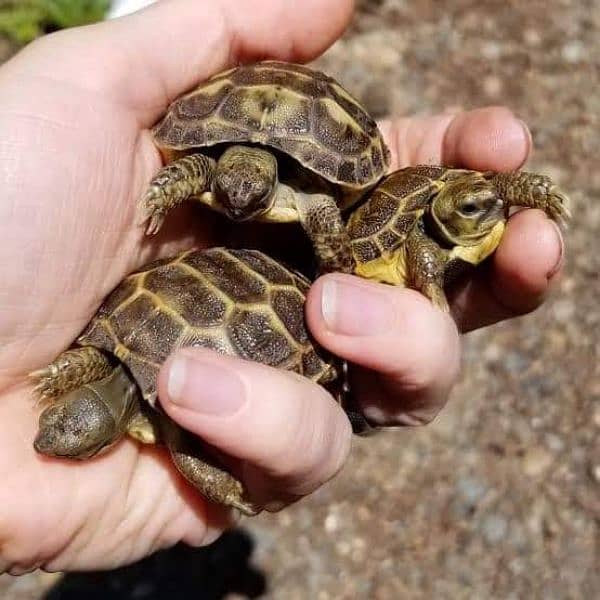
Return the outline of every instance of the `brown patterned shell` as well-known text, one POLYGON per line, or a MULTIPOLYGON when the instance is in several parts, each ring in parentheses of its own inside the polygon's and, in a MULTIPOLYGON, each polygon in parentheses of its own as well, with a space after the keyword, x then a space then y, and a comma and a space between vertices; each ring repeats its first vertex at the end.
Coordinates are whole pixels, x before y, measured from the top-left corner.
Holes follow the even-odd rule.
POLYGON ((435 166, 415 166, 398 170, 386 177, 371 194, 368 201, 352 213, 348 223, 348 228, 355 260, 360 263, 364 263, 375 260, 388 252, 392 252, 402 244, 423 214, 425 208, 447 174, 457 173, 461 171, 435 166))
POLYGON ((199 346, 299 373, 316 382, 326 383, 336 377, 335 369, 318 354, 309 337, 304 322, 304 300, 310 283, 305 278, 287 269, 261 252, 249 250, 212 249, 189 251, 168 260, 157 261, 125 279, 107 298, 77 342, 82 345, 91 345, 114 354, 127 366, 139 385, 146 400, 154 405, 156 398, 156 383, 159 367, 174 349, 185 346, 199 346))
POLYGON ((390 155, 377 125, 361 105, 333 79, 320 72, 295 64, 272 61, 265 61, 251 65, 241 66, 216 75, 191 92, 173 102, 163 119, 154 128, 155 141, 167 159, 182 152, 223 143, 254 143, 269 146, 290 155, 306 168, 337 184, 350 195, 372 186, 385 174, 390 162, 390 155))

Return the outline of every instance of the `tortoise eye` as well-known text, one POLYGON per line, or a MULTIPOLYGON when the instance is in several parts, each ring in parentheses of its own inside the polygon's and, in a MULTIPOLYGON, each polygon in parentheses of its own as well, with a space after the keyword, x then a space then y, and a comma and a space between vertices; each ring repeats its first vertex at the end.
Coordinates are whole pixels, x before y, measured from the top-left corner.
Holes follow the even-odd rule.
POLYGON ((461 211, 465 214, 469 215, 473 214, 478 211, 478 206, 473 202, 468 202, 461 206, 461 211))

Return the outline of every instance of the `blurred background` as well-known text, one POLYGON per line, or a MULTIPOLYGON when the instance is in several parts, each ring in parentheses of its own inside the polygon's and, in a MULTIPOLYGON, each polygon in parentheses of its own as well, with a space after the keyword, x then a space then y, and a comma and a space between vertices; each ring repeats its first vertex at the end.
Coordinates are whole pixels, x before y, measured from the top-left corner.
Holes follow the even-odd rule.
MULTIPOLYGON (((555 296, 534 314, 465 337, 464 373, 449 405, 431 426, 357 440, 344 473, 316 494, 278 515, 261 515, 206 549, 191 550, 181 546, 120 571, 64 576, 35 573, 19 578, 0 576, 0 597, 10 600, 96 598, 158 599, 277 598, 296 599, 501 598, 588 599, 600 597, 600 133, 600 2, 596 0, 358 0, 356 17, 347 34, 316 63, 347 86, 377 117, 421 113, 505 103, 531 126, 536 149, 528 167, 551 175, 572 197, 574 218, 569 234, 566 271, 555 296)), ((101 0, 0 0, 0 58, 5 59, 19 44, 44 31, 97 18, 110 4, 101 0), (46 10, 62 6, 62 20, 46 10)))

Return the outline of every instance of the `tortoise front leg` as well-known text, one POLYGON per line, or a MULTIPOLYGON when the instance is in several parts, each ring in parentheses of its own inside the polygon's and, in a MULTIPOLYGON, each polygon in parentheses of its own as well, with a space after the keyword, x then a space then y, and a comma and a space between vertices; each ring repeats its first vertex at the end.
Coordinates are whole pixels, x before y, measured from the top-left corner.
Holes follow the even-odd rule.
POLYGON ((444 272, 446 261, 446 255, 437 243, 423 233, 417 226, 409 235, 406 241, 406 261, 407 283, 408 287, 418 290, 433 302, 434 306, 445 312, 449 312, 449 306, 444 289, 444 272))
POLYGON ((62 352, 51 364, 44 368, 30 373, 29 377, 37 383, 33 393, 41 400, 45 400, 59 397, 84 385, 102 379, 112 373, 114 368, 104 354, 94 347, 83 346, 62 352))
POLYGON ((209 500, 218 504, 235 508, 247 516, 255 516, 260 510, 245 499, 245 489, 243 484, 222 468, 215 466, 215 461, 202 446, 200 441, 180 427, 167 416, 161 413, 160 420, 162 437, 170 452, 173 463, 182 475, 204 496, 209 500))
POLYGON ((295 202, 299 215, 301 224, 311 239, 319 264, 319 270, 320 274, 331 272, 353 273, 355 265, 351 250, 350 239, 339 208, 336 201, 332 196, 325 194, 309 194, 295 191, 295 202))
POLYGON ((505 204, 507 210, 512 206, 520 206, 541 209, 553 220, 563 226, 571 217, 569 206, 569 199, 552 181, 548 176, 526 172, 513 172, 509 173, 497 173, 491 178, 505 204))
POLYGON ((192 154, 174 161, 162 168, 152 180, 147 190, 141 200, 141 209, 143 213, 142 223, 149 220, 146 232, 150 236, 159 231, 163 223, 166 213, 175 206, 188 199, 209 191, 215 174, 216 161, 202 154, 192 154))
POLYGON ((127 430, 132 418, 139 410, 140 399, 137 386, 122 366, 118 366, 106 377, 97 381, 87 383, 52 402, 39 416, 39 430, 34 442, 34 448, 40 453, 45 455, 83 459, 91 457, 120 439, 127 430))

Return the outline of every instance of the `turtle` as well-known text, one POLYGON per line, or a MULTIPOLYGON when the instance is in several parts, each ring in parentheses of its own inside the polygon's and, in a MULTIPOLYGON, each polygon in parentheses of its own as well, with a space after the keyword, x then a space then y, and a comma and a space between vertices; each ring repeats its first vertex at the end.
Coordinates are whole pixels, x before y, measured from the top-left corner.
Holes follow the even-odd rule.
POLYGON ((156 173, 140 200, 141 223, 147 223, 147 234, 159 231, 168 210, 189 198, 208 206, 235 221, 300 222, 312 242, 321 272, 335 271, 350 272, 353 267, 342 211, 353 205, 384 176, 390 164, 390 153, 376 123, 355 98, 331 77, 303 65, 274 61, 264 61, 236 67, 216 75, 173 102, 152 131, 153 139, 166 165, 156 173))
POLYGON ((156 381, 159 367, 174 349, 186 346, 204 347, 298 373, 324 386, 337 380, 339 371, 332 358, 313 343, 304 324, 304 303, 309 281, 258 250, 211 248, 184 252, 172 258, 155 261, 124 279, 107 297, 73 345, 58 356, 50 365, 31 374, 37 383, 34 394, 45 403, 33 447, 43 455, 84 460, 104 451, 127 434, 144 443, 167 445, 175 467, 191 484, 210 500, 253 516, 260 510, 247 497, 243 484, 224 468, 221 461, 196 439, 175 424, 161 409, 157 397, 156 381))
POLYGON ((364 203, 352 212, 347 224, 355 267, 354 272, 361 277, 395 285, 407 286, 419 290, 442 310, 448 312, 449 307, 444 288, 466 270, 479 264, 494 252, 501 240, 510 209, 517 206, 541 209, 563 229, 571 216, 568 197, 545 175, 523 171, 505 172, 486 172, 433 165, 419 165, 396 170, 382 180, 364 203))

